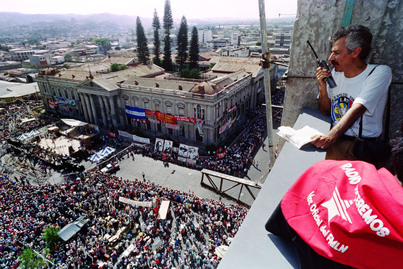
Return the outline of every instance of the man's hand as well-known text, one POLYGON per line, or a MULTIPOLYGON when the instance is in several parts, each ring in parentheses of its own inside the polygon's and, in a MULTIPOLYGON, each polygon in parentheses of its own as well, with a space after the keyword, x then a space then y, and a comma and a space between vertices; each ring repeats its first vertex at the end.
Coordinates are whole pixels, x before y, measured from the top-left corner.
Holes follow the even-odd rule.
POLYGON ((330 71, 322 67, 318 67, 316 70, 316 76, 319 86, 319 96, 318 103, 321 113, 325 115, 329 115, 330 113, 331 106, 331 102, 327 93, 327 90, 326 83, 323 79, 328 77, 331 75, 330 71))
POLYGON ((336 141, 336 138, 330 137, 328 133, 327 135, 316 135, 311 138, 311 142, 310 143, 314 145, 316 147, 322 149, 326 149, 336 141))
POLYGON ((318 67, 316 70, 316 77, 318 81, 320 89, 322 87, 326 88, 326 81, 325 83, 324 79, 330 77, 331 74, 330 71, 322 67, 318 67))
POLYGON ((318 148, 325 149, 331 145, 342 135, 365 113, 366 109, 362 104, 353 104, 352 106, 334 127, 325 135, 317 135, 312 137, 310 143, 314 145, 314 146, 318 148))

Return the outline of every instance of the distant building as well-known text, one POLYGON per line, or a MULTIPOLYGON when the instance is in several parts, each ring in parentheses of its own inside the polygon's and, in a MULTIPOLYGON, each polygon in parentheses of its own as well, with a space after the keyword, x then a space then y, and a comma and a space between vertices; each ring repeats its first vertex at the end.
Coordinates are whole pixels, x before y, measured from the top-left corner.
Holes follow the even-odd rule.
POLYGON ((209 42, 213 40, 213 35, 211 30, 206 30, 202 29, 204 30, 198 30, 198 39, 199 43, 205 43, 209 42))
POLYGON ((9 52, 10 54, 11 60, 16 61, 23 61, 30 58, 28 57, 35 54, 35 51, 33 50, 14 49, 13 50, 12 48, 9 52))
POLYGON ((239 32, 235 32, 231 34, 231 44, 236 46, 240 46, 241 40, 241 36, 239 32))
POLYGON ((35 65, 36 68, 45 68, 50 66, 51 64, 51 55, 47 54, 40 55, 36 54, 29 56, 30 63, 33 65, 35 65))
POLYGON ((23 67, 22 66, 21 62, 11 61, 7 61, 5 62, 0 62, 0 71, 15 69, 23 67))
POLYGON ((226 47, 228 44, 229 43, 228 40, 224 39, 214 39, 212 40, 207 42, 207 46, 210 50, 211 49, 215 50, 219 48, 226 47))

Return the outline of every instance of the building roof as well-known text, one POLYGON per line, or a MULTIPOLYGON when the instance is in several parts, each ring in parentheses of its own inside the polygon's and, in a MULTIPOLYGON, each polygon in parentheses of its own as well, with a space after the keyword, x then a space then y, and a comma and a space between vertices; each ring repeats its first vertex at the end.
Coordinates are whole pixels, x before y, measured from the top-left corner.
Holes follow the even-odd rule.
POLYGON ((23 83, 14 83, 10 82, 0 81, 0 99, 13 98, 17 98, 27 96, 35 93, 39 93, 39 89, 37 85, 37 83, 31 83, 27 84, 23 83))
POLYGON ((230 57, 216 56, 211 58, 210 62, 216 64, 212 69, 213 73, 232 73, 237 72, 242 70, 247 72, 252 73, 252 77, 256 77, 261 69, 260 63, 260 59, 256 58, 244 57, 230 57))
MULTIPOLYGON (((127 69, 115 72, 110 72, 110 68, 111 62, 116 63, 113 59, 110 63, 108 59, 108 61, 95 64, 86 64, 72 68, 61 70, 58 76, 61 78, 74 79, 72 80, 82 81, 90 77, 90 73, 94 78, 108 78, 117 76, 121 78, 120 81, 124 80, 133 75, 141 77, 153 77, 164 73, 164 69, 158 66, 153 64, 149 66, 145 65, 139 64, 135 66, 128 66, 127 69)), ((130 63, 130 60, 125 61, 130 63)), ((120 59, 119 62, 123 62, 120 59)))
POLYGON ((134 86, 136 86, 150 88, 159 88, 169 90, 182 90, 188 92, 195 87, 198 83, 198 82, 185 81, 181 80, 170 80, 151 78, 147 78, 141 77, 133 76, 129 78, 121 85, 134 86))

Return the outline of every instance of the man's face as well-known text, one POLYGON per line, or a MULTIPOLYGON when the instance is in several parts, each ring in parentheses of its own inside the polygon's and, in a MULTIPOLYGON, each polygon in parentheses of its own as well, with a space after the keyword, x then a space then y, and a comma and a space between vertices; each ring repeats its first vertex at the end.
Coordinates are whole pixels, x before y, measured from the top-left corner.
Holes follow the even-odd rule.
POLYGON ((342 72, 346 71, 351 64, 352 66, 353 60, 353 55, 352 51, 351 54, 345 46, 345 43, 346 37, 343 37, 338 39, 334 42, 331 50, 331 54, 328 59, 334 67, 335 71, 342 72))

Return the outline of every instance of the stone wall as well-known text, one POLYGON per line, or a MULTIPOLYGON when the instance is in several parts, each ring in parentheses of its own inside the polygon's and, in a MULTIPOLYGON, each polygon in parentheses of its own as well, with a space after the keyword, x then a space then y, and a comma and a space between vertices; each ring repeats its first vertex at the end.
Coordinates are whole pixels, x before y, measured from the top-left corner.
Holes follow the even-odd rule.
MULTIPOLYGON (((335 31, 341 27, 343 18, 346 1, 326 0, 314 0, 310 1, 299 0, 296 20, 294 26, 293 40, 291 52, 291 56, 286 87, 282 125, 293 126, 299 114, 303 107, 317 107, 318 86, 315 77, 316 64, 315 59, 308 45, 307 40, 312 44, 320 58, 327 60, 331 49, 329 38, 335 31)), ((402 45, 403 21, 403 5, 401 0, 355 0, 351 24, 361 24, 370 28, 374 37, 372 45, 373 49, 368 59, 369 63, 387 64, 392 68, 393 76, 391 91, 391 107, 390 130, 392 134, 402 125, 403 103, 403 92, 402 88, 403 76, 403 49, 402 45)))

